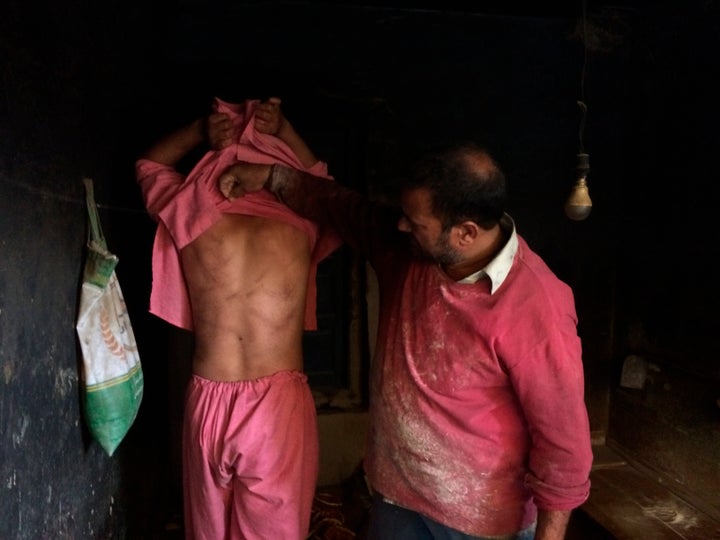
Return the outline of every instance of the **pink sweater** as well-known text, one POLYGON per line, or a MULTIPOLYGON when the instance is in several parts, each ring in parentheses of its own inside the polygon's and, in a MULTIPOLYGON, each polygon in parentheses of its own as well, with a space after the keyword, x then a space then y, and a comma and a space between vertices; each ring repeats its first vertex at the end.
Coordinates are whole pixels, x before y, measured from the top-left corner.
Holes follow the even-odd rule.
POLYGON ((571 290, 557 278, 516 233, 488 273, 495 278, 468 285, 452 281, 434 264, 409 260, 395 252, 376 252, 375 262, 383 301, 371 391, 371 437, 364 465, 373 488, 400 506, 411 508, 470 535, 483 536, 505 535, 529 526, 536 517, 536 509, 569 510, 583 504, 589 493, 589 475, 592 458, 589 423, 585 406, 581 344, 575 329, 577 323, 571 290))
POLYGON ((248 100, 241 104, 230 104, 216 98, 215 111, 230 113, 235 129, 235 142, 223 150, 207 152, 186 177, 172 167, 142 158, 136 164, 136 174, 148 212, 158 223, 152 255, 152 271, 153 277, 149 308, 150 312, 178 327, 192 331, 193 325, 188 293, 180 262, 179 251, 220 219, 224 212, 274 218, 299 228, 310 238, 312 253, 305 317, 305 329, 316 330, 316 276, 317 264, 335 250, 341 242, 338 236, 328 229, 321 229, 314 223, 297 215, 267 192, 261 192, 231 201, 225 199, 216 187, 217 178, 226 167, 239 160, 257 163, 280 163, 331 180, 325 163, 319 162, 309 169, 305 168, 289 147, 276 137, 256 132, 254 128, 254 112, 259 100, 248 100))

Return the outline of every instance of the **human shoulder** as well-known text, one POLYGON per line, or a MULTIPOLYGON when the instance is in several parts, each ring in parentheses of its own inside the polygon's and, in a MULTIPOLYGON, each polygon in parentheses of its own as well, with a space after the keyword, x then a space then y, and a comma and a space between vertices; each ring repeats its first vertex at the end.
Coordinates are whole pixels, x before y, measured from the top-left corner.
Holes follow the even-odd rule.
POLYGON ((515 258, 512 285, 527 304, 534 303, 542 310, 544 305, 546 310, 556 304, 568 305, 573 303, 572 288, 558 276, 544 259, 537 252, 533 250, 524 238, 518 234, 518 246, 515 258))

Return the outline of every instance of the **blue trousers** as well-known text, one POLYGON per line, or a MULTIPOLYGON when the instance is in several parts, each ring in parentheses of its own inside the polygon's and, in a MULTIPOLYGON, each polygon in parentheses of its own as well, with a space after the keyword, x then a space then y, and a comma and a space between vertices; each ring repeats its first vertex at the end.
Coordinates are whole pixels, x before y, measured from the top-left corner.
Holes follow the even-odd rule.
POLYGON ((437 522, 421 514, 390 503, 385 501, 381 495, 375 492, 370 513, 367 540, 533 540, 535 535, 535 524, 528 528, 510 535, 485 537, 473 536, 466 534, 437 522))

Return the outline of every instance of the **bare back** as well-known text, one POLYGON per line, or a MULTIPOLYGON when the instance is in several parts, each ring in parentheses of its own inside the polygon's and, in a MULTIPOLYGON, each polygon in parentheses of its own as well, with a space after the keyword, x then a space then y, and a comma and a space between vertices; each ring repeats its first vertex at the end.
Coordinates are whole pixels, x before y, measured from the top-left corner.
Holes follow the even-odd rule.
POLYGON ((298 229, 280 221, 259 217, 225 213, 223 218, 182 250, 181 257, 190 296, 195 334, 195 352, 192 372, 208 379, 226 381, 254 379, 283 370, 302 369, 302 341, 307 283, 310 265, 310 240, 298 229))

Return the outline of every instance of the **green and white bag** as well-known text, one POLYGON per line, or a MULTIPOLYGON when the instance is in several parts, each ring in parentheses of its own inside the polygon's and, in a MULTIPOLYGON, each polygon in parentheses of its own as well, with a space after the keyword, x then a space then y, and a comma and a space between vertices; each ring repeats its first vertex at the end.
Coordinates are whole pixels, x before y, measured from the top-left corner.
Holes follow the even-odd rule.
POLYGON ((92 436, 108 454, 112 455, 129 430, 137 415, 143 395, 143 375, 137 346, 126 306, 115 271, 118 261, 118 257, 108 251, 101 227, 94 195, 92 179, 84 179, 89 224, 87 249, 76 329, 78 334, 83 357, 81 379, 85 419, 92 436))

